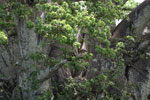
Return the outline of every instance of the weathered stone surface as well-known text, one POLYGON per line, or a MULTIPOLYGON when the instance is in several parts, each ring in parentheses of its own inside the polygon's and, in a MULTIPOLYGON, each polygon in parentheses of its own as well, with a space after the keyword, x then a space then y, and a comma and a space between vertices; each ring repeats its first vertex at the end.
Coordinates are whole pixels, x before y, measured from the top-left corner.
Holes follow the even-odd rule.
MULTIPOLYGON (((18 91, 23 91, 23 96, 24 100, 27 100, 25 96, 29 96, 28 97, 29 100, 36 100, 35 96, 37 92, 38 93, 42 93, 46 90, 51 88, 51 77, 47 80, 41 84, 40 89, 37 91, 24 92, 27 90, 30 90, 32 86, 32 81, 36 79, 41 79, 47 76, 50 71, 50 65, 48 69, 48 67, 41 63, 38 63, 29 58, 30 55, 39 51, 41 51, 45 54, 51 57, 58 59, 63 53, 61 49, 64 46, 57 44, 51 45, 50 43, 45 46, 47 47, 43 48, 39 47, 37 35, 34 31, 33 29, 29 29, 25 26, 26 21, 20 21, 16 16, 17 30, 17 35, 14 37, 10 37, 8 46, 4 45, 0 46, 0 74, 1 74, 6 78, 11 80, 17 77, 17 82, 18 88, 22 89, 18 91), (32 72, 36 71, 35 66, 41 68, 40 73, 37 77, 33 78, 31 76, 32 72), (32 80, 27 80, 30 78, 32 80)), ((116 83, 118 82, 118 87, 123 87, 129 83, 134 85, 136 87, 131 90, 133 97, 129 98, 129 100, 149 100, 150 96, 150 62, 149 54, 145 50, 143 54, 146 53, 148 57, 142 57, 142 53, 141 55, 136 55, 138 59, 130 65, 129 69, 123 68, 123 71, 118 78, 117 82, 116 83)), ((116 27, 116 31, 118 35, 120 31, 127 32, 131 33, 136 36, 141 39, 141 35, 149 34, 149 27, 145 30, 144 30, 146 26, 150 23, 150 8, 149 4, 150 4, 149 0, 146 1, 147 4, 141 9, 135 9, 131 15, 130 18, 130 22, 128 22, 124 21, 125 25, 120 26, 128 30, 123 31, 125 30, 118 31, 116 27), (133 30, 130 30, 129 25, 128 25, 132 20, 132 26, 133 30)), ((114 63, 110 60, 102 55, 98 55, 95 50, 95 45, 100 43, 97 42, 96 43, 94 39, 91 39, 91 44, 88 44, 89 48, 87 49, 94 54, 94 58, 91 62, 90 60, 90 65, 87 69, 86 74, 86 78, 89 79, 100 74, 104 74, 102 73, 106 70, 114 70, 116 67, 115 63, 114 63)), ((59 83, 63 83, 68 77, 72 77, 72 73, 71 73, 70 69, 69 69, 62 67, 53 75, 52 79, 58 82, 59 83)), ((145 49, 145 45, 147 50, 149 50, 150 49, 146 46, 149 46, 149 40, 148 38, 145 42, 144 39, 137 48, 139 48, 137 50, 145 49)), ((104 95, 103 94, 97 96, 100 98, 104 95)), ((16 87, 13 92, 17 91, 16 87)), ((41 13, 41 17, 45 16, 41 13)), ((48 41, 43 39, 42 39, 41 41, 48 41)), ((121 34, 119 37, 124 35, 121 34)), ((1 0, 0 3, 1 5, 1 0)), ((114 38, 116 37, 115 35, 114 38)))

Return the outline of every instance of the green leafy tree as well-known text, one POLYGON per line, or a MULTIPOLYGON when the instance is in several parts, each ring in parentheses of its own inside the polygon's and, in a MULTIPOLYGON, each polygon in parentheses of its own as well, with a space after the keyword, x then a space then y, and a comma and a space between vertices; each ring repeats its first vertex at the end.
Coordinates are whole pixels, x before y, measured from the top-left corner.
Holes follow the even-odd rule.
MULTIPOLYGON (((140 35, 148 23, 149 14, 146 12, 150 3, 147 1, 144 2, 142 7, 138 7, 127 16, 126 9, 129 5, 124 5, 127 0, 86 0, 84 1, 76 0, 7 0, 5 1, 0 1, 0 77, 0 82, 4 83, 0 86, 0 95, 0 99, 13 100, 119 100, 117 99, 126 100, 132 98, 132 91, 129 87, 131 86, 129 78, 129 67, 134 66, 136 63, 137 59, 149 59, 147 44, 141 44, 146 42, 144 37, 140 35), (115 19, 124 19, 114 30, 111 26, 115 26, 115 19), (145 19, 140 15, 143 11, 145 19), (138 22, 142 21, 140 26, 138 22), (140 53, 142 57, 138 55, 140 53), (125 82, 129 80, 129 83, 125 82)), ((131 8, 135 7, 133 2, 129 0, 131 4, 131 8)), ((136 90, 133 85, 132 87, 136 92, 136 90)), ((147 87, 150 83, 146 83, 147 87)), ((145 100, 144 97, 140 100, 145 100)), ((145 93, 148 94, 147 90, 145 93)))

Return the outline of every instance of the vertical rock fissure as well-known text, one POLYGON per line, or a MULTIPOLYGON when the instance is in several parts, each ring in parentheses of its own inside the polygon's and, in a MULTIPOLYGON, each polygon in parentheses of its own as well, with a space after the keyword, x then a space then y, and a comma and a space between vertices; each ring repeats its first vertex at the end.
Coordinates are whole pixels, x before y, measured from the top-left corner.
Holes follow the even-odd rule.
POLYGON ((128 64, 125 68, 125 76, 128 82, 129 78, 129 74, 130 66, 128 64))

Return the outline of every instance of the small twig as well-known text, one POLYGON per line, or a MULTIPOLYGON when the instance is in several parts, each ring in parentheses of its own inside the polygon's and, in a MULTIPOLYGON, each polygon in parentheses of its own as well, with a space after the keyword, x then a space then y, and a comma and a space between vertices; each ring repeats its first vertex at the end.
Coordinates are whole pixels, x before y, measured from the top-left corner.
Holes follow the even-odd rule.
POLYGON ((7 68, 8 67, 9 67, 5 59, 1 53, 1 57, 3 61, 7 68))

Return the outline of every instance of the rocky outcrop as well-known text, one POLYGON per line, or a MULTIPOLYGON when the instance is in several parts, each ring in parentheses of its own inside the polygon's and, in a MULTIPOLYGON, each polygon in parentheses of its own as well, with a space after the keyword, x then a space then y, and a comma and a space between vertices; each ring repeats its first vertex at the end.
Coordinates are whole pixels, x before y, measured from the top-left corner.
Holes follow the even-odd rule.
MULTIPOLYGON (((53 44, 47 44, 45 48, 39 47, 39 42, 38 36, 35 32, 34 29, 30 29, 26 27, 26 20, 20 21, 20 19, 16 17, 17 28, 16 32, 17 34, 8 38, 8 45, 0 45, 0 73, 4 79, 0 79, 0 88, 4 83, 8 83, 12 88, 9 97, 14 97, 19 94, 14 94, 19 92, 21 96, 17 98, 21 100, 37 100, 36 95, 40 95, 44 91, 50 89, 50 91, 53 91, 52 86, 51 80, 53 80, 60 84, 64 83, 66 79, 70 77, 80 79, 78 78, 91 79, 99 74, 103 74, 104 70, 113 70, 117 67, 116 63, 113 63, 111 59, 99 54, 95 50, 95 44, 99 44, 93 39, 90 40, 91 44, 87 45, 89 46, 88 50, 94 54, 93 59, 90 63, 89 67, 80 72, 81 74, 73 75, 75 73, 68 68, 62 67, 68 60, 63 60, 59 62, 53 66, 49 66, 45 65, 41 62, 36 62, 30 58, 30 55, 40 51, 49 57, 57 59, 63 55, 62 49, 66 46, 55 43, 53 44), (32 88, 35 78, 41 81, 39 90, 34 90, 27 92, 32 88), (34 77, 31 77, 37 69, 36 67, 40 69, 39 74, 34 77), (84 73, 83 77, 82 75, 82 71, 84 73)), ((129 14, 129 20, 123 20, 116 28, 113 33, 112 40, 114 39, 121 38, 127 35, 132 35, 135 39, 135 45, 129 49, 133 51, 133 56, 126 55, 127 53, 124 54, 125 64, 123 70, 119 75, 118 79, 116 83, 121 84, 117 87, 124 87, 128 85, 128 84, 132 84, 134 86, 130 90, 131 94, 131 98, 128 100, 149 100, 150 98, 150 56, 149 49, 150 41, 147 37, 150 33, 149 33, 150 13, 150 0, 147 0, 129 14), (132 59, 129 62, 128 59, 132 59)), ((41 39, 40 41, 48 41, 45 39, 41 39)), ((44 15, 42 12, 41 17, 44 15)), ((2 98, 0 95, 0 99, 2 98)))

